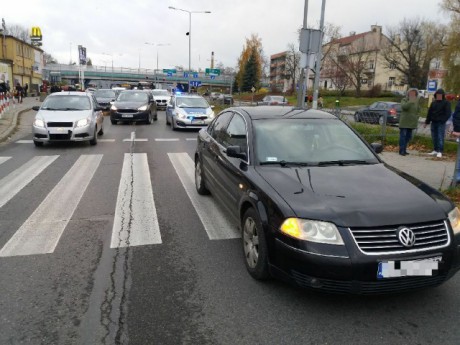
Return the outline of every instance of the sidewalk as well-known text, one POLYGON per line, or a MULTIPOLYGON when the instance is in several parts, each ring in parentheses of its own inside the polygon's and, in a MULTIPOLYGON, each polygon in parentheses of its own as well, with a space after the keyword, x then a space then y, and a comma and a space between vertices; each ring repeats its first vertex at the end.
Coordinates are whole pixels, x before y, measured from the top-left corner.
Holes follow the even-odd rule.
MULTIPOLYGON (((406 156, 401 156, 397 153, 393 152, 384 152, 379 155, 385 162, 404 172, 415 177, 437 189, 444 189, 449 187, 454 173, 455 161, 448 161, 444 159, 434 159, 426 154, 415 151, 410 151, 410 155, 406 156)), ((16 128, 21 113, 31 110, 33 106, 42 104, 36 97, 26 97, 22 104, 11 105, 9 110, 3 114, 0 120, 0 142, 7 141, 16 128)))
POLYGON ((38 97, 26 97, 23 99, 23 103, 18 104, 17 101, 15 104, 11 104, 8 110, 1 115, 0 120, 0 142, 7 141, 8 139, 14 131, 18 123, 18 118, 21 113, 31 110, 33 106, 39 106, 41 103, 38 97))

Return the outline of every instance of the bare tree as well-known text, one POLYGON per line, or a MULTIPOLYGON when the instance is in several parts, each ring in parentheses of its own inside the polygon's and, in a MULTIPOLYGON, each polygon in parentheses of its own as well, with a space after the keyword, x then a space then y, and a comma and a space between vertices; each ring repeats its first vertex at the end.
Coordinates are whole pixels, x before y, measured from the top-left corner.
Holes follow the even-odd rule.
POLYGON ((385 62, 386 68, 393 68, 401 72, 404 76, 409 86, 414 87, 424 88, 426 84, 431 61, 435 58, 440 56, 446 36, 446 27, 432 22, 422 21, 419 19, 404 19, 398 26, 388 29, 388 40, 386 46, 382 51, 385 62))
POLYGON ((295 90, 296 86, 297 77, 299 76, 300 72, 300 53, 293 43, 289 43, 288 46, 288 51, 286 52, 285 69, 285 77, 291 81, 291 90, 295 90))
POLYGON ((448 73, 443 82, 448 89, 456 90, 460 90, 460 44, 459 46, 460 38, 460 0, 443 0, 441 7, 444 11, 450 15, 451 20, 448 26, 447 40, 443 52, 443 64, 448 71, 448 73))
POLYGON ((58 63, 57 59, 52 56, 51 54, 44 52, 43 56, 45 65, 50 64, 54 64, 58 63))
POLYGON ((26 27, 16 24, 12 24, 14 25, 9 25, 6 27, 5 34, 8 35, 12 36, 18 39, 28 43, 31 43, 29 32, 26 27))

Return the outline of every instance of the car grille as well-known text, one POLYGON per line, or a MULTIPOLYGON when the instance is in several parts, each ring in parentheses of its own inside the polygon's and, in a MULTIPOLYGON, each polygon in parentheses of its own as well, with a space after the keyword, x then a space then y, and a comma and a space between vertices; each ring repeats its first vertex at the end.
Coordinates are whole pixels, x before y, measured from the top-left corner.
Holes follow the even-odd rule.
POLYGON ((73 127, 73 122, 48 122, 47 125, 49 127, 73 127))
POLYGON ((136 109, 118 109, 117 111, 120 113, 136 113, 139 111, 136 109))
POLYGON ((449 236, 446 223, 442 221, 435 222, 409 225, 405 226, 414 232, 416 240, 414 245, 410 248, 405 247, 398 241, 397 233, 399 226, 368 228, 349 228, 356 243, 361 251, 366 254, 372 255, 397 253, 402 252, 413 252, 423 250, 435 249, 447 246, 450 242, 449 236))
POLYGON ((168 102, 165 100, 156 100, 156 103, 166 104, 168 102))
POLYGON ((297 271, 291 271, 292 275, 295 281, 299 286, 307 288, 313 288, 313 285, 318 289, 325 292, 338 293, 347 293, 364 294, 368 295, 373 294, 383 294, 407 291, 424 288, 433 287, 442 284, 447 278, 447 273, 440 274, 432 276, 427 276, 409 277, 389 279, 368 282, 358 281, 339 281, 323 279, 315 279, 315 283, 312 284, 313 278, 297 271))
POLYGON ((70 140, 71 136, 71 133, 67 133, 69 134, 50 134, 50 140, 70 140))

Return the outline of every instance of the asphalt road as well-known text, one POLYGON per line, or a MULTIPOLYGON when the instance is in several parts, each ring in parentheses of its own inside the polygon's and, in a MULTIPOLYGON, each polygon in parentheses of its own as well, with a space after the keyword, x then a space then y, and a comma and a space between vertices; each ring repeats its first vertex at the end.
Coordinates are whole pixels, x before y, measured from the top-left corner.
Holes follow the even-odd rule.
POLYGON ((30 124, 34 112, 23 114, 21 125, 10 143, 0 146, 0 344, 460 344, 460 330, 456 323, 460 314, 460 274, 439 288, 397 295, 368 297, 327 295, 303 290, 275 280, 263 283, 254 281, 247 273, 243 262, 241 241, 235 224, 228 224, 224 210, 216 207, 211 196, 201 203, 193 199, 193 172, 190 168, 196 143, 196 132, 173 131, 166 125, 164 111, 153 125, 111 125, 106 117, 103 139, 96 147, 85 144, 55 144, 37 148, 31 143, 30 124), (203 221, 210 213, 215 223, 203 221))

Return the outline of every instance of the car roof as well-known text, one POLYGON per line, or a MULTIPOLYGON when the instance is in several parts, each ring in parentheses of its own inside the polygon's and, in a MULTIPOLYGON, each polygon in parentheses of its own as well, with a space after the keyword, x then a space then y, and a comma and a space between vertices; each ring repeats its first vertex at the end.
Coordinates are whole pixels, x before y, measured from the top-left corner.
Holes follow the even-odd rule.
POLYGON ((55 97, 60 96, 58 97, 67 96, 74 96, 89 97, 87 93, 78 91, 62 91, 60 92, 56 92, 49 95, 48 97, 51 96, 55 97))
POLYGON ((329 113, 320 110, 310 109, 303 109, 294 107, 286 106, 283 107, 279 106, 258 106, 254 107, 232 107, 225 110, 234 110, 234 111, 246 114, 249 118, 253 120, 264 119, 284 118, 301 119, 337 119, 337 117, 329 113))

